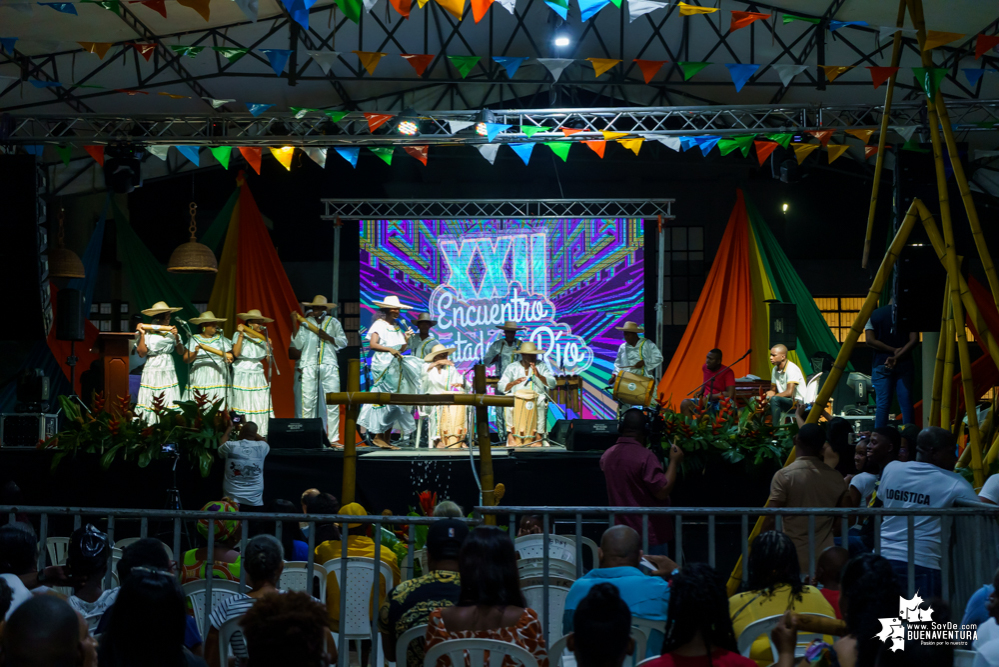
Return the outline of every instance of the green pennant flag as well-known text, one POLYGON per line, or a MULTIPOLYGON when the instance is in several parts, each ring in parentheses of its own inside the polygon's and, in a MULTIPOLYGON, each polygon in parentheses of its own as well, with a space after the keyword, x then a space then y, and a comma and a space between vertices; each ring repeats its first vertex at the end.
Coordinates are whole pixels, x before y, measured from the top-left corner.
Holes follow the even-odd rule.
POLYGON ((323 112, 328 116, 331 121, 335 123, 340 121, 350 112, 346 110, 324 110, 323 112))
POLYGON ((774 141, 778 143, 784 148, 788 148, 794 136, 794 133, 779 133, 773 134, 766 135, 768 140, 774 141))
POLYGON ((948 69, 944 68, 929 68, 915 67, 911 69, 919 82, 925 93, 930 100, 935 100, 935 96, 943 79, 948 74, 948 69))
POLYGON ((69 165, 72 149, 70 146, 65 146, 57 145, 55 148, 57 153, 66 167, 70 166, 69 165))
POLYGON ((249 49, 245 48, 221 47, 213 46, 212 50, 218 53, 226 58, 230 64, 236 62, 248 53, 249 49))
POLYGON ((821 19, 815 18, 809 18, 791 14, 785 13, 783 15, 783 24, 787 24, 794 21, 801 21, 814 24, 818 24, 821 23, 821 19))
POLYGON ((92 4, 97 4, 105 9, 114 13, 120 16, 120 5, 119 0, 79 0, 83 3, 92 4))
POLYGON ((294 114, 294 119, 300 119, 304 117, 307 113, 312 112, 318 111, 318 109, 301 107, 290 106, 289 108, 294 114))
POLYGON ((701 62, 679 61, 677 62, 684 74, 684 81, 688 80, 712 63, 710 62, 701 62))
POLYGON ((228 146, 220 146, 218 147, 209 147, 211 152, 215 158, 224 168, 228 170, 231 155, 232 147, 228 146))
POLYGON ((527 137, 531 137, 535 134, 540 131, 550 129, 540 126, 528 126, 522 125, 520 127, 521 133, 525 134, 527 137))
POLYGON ((389 146, 387 147, 370 146, 367 148, 388 165, 391 165, 393 155, 394 147, 389 146))
POLYGON ((552 141, 543 143, 550 148, 554 153, 564 161, 567 161, 568 155, 573 142, 569 141, 552 141))
POLYGON ((457 68, 463 79, 466 78, 467 74, 474 68, 481 58, 480 56, 455 56, 449 55, 448 57, 452 64, 457 68))
POLYGON ((920 143, 916 138, 914 134, 902 147, 902 150, 904 150, 921 153, 929 153, 930 149, 923 148, 920 143))
POLYGON ((740 150, 744 157, 748 156, 751 147, 756 135, 740 135, 740 136, 724 138, 718 143, 718 147, 722 155, 726 155, 736 149, 740 150))
POLYGON ((183 56, 188 56, 192 58, 196 57, 205 47, 203 46, 170 45, 170 48, 176 53, 183 56))
POLYGON ((990 128, 995 127, 997 123, 994 121, 986 121, 984 122, 977 122, 972 124, 976 126, 983 128, 990 128))
POLYGON ((722 155, 726 155, 730 153, 738 148, 738 143, 734 139, 730 138, 723 138, 718 142, 717 147, 722 155))
POLYGON ((621 6, 621 0, 611 0, 611 1, 616 7, 620 8, 621 6))
POLYGON ((355 23, 359 23, 359 19, 361 14, 362 5, 361 0, 335 0, 336 5, 343 11, 346 17, 355 23))

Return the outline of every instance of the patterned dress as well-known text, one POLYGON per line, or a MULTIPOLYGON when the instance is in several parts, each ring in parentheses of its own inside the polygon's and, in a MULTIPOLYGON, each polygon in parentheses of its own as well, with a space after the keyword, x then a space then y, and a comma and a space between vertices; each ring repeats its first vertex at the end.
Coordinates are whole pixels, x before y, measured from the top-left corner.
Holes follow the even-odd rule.
MULTIPOLYGON (((248 335, 244 335, 240 354, 233 362, 234 373, 231 406, 236 412, 246 415, 246 420, 257 424, 259 435, 266 438, 268 431, 268 420, 274 416, 269 383, 262 362, 267 356, 267 344, 248 335)), ((239 335, 238 331, 232 338, 233 348, 239 335)))
POLYGON ((196 355, 191 365, 189 384, 189 396, 193 400, 195 391, 206 395, 211 403, 228 398, 229 382, 229 369, 224 359, 199 347, 197 343, 225 352, 231 352, 231 343, 221 333, 217 333, 209 338, 201 334, 195 334, 188 344, 188 351, 196 351, 196 355))
MULTIPOLYGON (((515 625, 495 630, 475 631, 447 631, 439 608, 430 614, 426 637, 426 650, 428 651, 434 646, 445 641, 457 639, 492 639, 515 644, 529 651, 536 658, 539 667, 548 667, 549 663, 544 637, 542 625, 535 611, 527 607, 515 625)), ((452 667, 449 658, 445 656, 438 660, 436 667, 452 667)), ((503 659, 502 667, 515 667, 520 664, 507 657, 503 659)), ((467 655, 465 665, 470 665, 467 655)))
POLYGON ((176 344, 173 336, 147 332, 144 337, 146 346, 148 350, 143 367, 135 412, 137 416, 144 417, 149 424, 159 420, 152 411, 153 405, 153 397, 163 395, 165 407, 173 408, 175 403, 183 399, 183 393, 180 387, 174 363, 173 354, 176 344))

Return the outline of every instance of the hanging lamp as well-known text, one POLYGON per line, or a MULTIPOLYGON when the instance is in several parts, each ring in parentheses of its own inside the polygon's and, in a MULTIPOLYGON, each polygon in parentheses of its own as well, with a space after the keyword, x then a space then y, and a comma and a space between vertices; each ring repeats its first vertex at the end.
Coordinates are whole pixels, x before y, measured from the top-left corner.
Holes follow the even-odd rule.
POLYGON ((60 208, 58 218, 57 245, 48 251, 49 276, 60 278, 85 278, 85 268, 79 256, 71 250, 64 247, 64 209, 60 208))
POLYGON ((190 219, 189 230, 191 235, 189 241, 177 247, 172 253, 168 263, 167 270, 173 273, 217 273, 217 260, 213 252, 206 246, 196 241, 196 223, 195 219, 197 206, 193 201, 190 205, 190 219))

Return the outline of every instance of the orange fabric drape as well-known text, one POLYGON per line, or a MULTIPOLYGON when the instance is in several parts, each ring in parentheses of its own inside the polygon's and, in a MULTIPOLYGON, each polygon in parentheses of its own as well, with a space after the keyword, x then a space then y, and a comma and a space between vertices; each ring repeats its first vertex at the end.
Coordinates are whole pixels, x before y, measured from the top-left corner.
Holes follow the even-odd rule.
MULTIPOLYGON (((690 318, 683 336, 663 376, 658 392, 662 402, 669 402, 674 407, 703 381, 702 369, 707 352, 713 348, 721 349, 724 355, 723 363, 730 363, 743 354, 750 346, 753 313, 752 308, 753 301, 749 262, 749 222, 742 191, 737 189, 736 202, 716 256, 696 306, 690 318)), ((750 372, 749 359, 732 366, 737 378, 750 372)))

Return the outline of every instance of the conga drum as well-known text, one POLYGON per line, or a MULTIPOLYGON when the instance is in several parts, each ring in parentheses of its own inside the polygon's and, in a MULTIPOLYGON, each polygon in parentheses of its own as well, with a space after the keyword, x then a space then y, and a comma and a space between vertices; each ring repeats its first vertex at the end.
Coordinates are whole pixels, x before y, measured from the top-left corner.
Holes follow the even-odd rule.
POLYGON ((538 394, 531 390, 519 390, 514 393, 515 402, 513 410, 513 420, 511 434, 515 438, 522 441, 533 441, 538 423, 538 394))
POLYGON ((439 447, 444 448, 459 447, 464 445, 467 437, 466 405, 441 405, 439 409, 439 417, 438 428, 441 439, 439 447))
POLYGON ((655 388, 654 379, 626 371, 622 371, 616 377, 614 382, 612 396, 619 403, 645 407, 650 404, 655 388))

